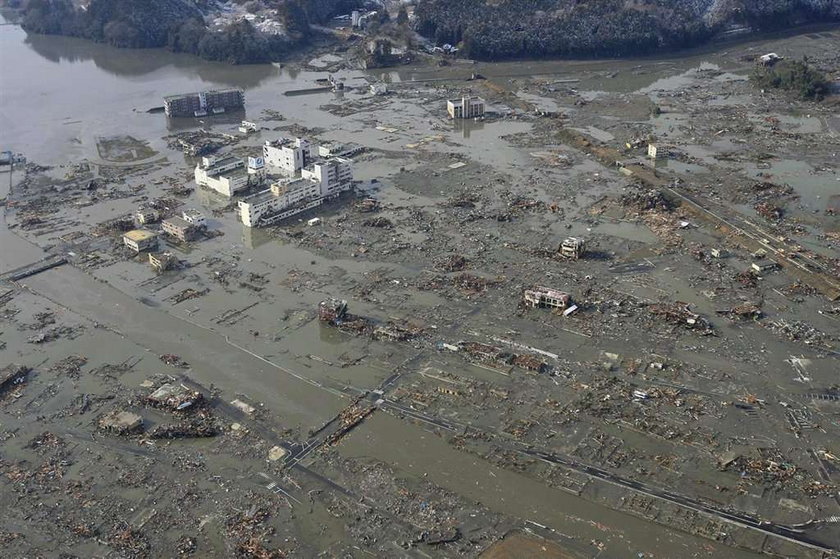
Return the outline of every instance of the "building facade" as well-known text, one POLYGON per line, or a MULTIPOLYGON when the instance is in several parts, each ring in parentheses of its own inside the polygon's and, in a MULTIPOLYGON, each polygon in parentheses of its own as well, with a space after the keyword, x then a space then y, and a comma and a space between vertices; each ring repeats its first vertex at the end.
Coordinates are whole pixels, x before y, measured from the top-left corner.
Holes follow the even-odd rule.
POLYGON ((179 261, 171 252, 165 251, 167 252, 153 252, 149 253, 149 262, 151 266, 157 273, 161 273, 173 267, 179 261))
POLYGON ((155 209, 149 208, 141 208, 136 212, 135 217, 137 222, 142 225, 145 224, 156 223, 160 218, 159 213, 155 209))
POLYGON ((313 146, 308 140, 300 138, 293 139, 283 139, 272 141, 266 141, 263 147, 263 160, 269 172, 278 172, 290 176, 294 175, 310 164, 313 160, 313 146))
POLYGON ((182 214, 182 218, 188 223, 196 227, 206 227, 206 218, 203 213, 198 210, 194 208, 190 208, 183 211, 182 214))
POLYGON ((475 96, 469 97, 465 96, 460 99, 447 101, 447 111, 451 119, 465 119, 481 117, 485 115, 485 102, 483 98, 475 96))
POLYGON ((126 232, 123 236, 123 243, 132 250, 137 253, 156 249, 158 245, 158 241, 157 234, 151 231, 139 229, 126 232))
POLYGON ((201 158, 195 169, 194 176, 197 185, 209 188, 227 197, 232 197, 237 193, 248 188, 249 184, 249 174, 245 167, 245 161, 235 157, 216 158, 211 156, 201 158))
POLYGON ((550 288, 537 286, 533 289, 524 291, 524 302, 528 307, 535 308, 545 307, 563 310, 567 308, 571 302, 571 298, 569 294, 561 291, 550 288))
POLYGON ((170 96, 164 98, 164 107, 166 115, 172 117, 197 117, 209 114, 217 114, 232 110, 243 108, 245 102, 243 89, 225 89, 170 96))
POLYGON ((193 240, 196 238, 198 231, 196 227, 179 217, 173 217, 165 220, 161 223, 162 230, 167 234, 183 242, 188 242, 193 240))
POLYGON ((334 158, 316 161, 302 170, 299 178, 282 180, 274 183, 269 189, 239 201, 240 220, 248 227, 269 225, 320 205, 326 200, 336 197, 342 193, 351 189, 353 185, 352 165, 349 160, 341 158, 334 158))

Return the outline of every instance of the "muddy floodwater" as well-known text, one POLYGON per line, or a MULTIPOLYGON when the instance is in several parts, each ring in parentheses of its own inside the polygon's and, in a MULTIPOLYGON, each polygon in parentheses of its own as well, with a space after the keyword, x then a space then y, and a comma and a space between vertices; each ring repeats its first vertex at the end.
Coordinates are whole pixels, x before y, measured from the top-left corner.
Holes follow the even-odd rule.
POLYGON ((747 78, 756 56, 773 49, 795 59, 807 55, 838 75, 840 31, 830 28, 706 47, 669 58, 483 63, 453 59, 364 72, 325 48, 286 64, 231 66, 159 50, 121 50, 72 38, 30 35, 10 23, 0 26, 0 149, 24 155, 30 163, 0 174, 0 367, 22 364, 30 373, 0 390, 0 502, 22 504, 0 515, 0 537, 19 556, 54 556, 68 548, 79 556, 159 556, 177 547, 181 557, 254 557, 269 548, 288 556, 481 557, 492 544, 524 537, 561 546, 573 558, 825 556, 840 547, 838 343, 840 148, 836 99, 814 105, 755 92, 747 78), (353 160, 355 192, 272 228, 248 228, 237 218, 236 203, 193 183, 195 161, 171 140, 180 133, 217 135, 236 156, 259 154, 263 141, 296 135, 365 147, 353 160), (160 240, 179 265, 159 274, 124 246, 115 222, 155 202, 167 216, 195 207, 207 216, 208 234, 193 243, 160 240), (159 111, 164 96, 228 87, 245 90, 245 111, 201 119, 169 119, 159 111), (487 119, 453 122, 445 118, 445 100, 466 94, 485 95, 492 110, 487 119), (576 306, 567 313, 523 304, 523 291, 536 287, 567 290, 576 306), (346 323, 319 320, 319 302, 345 298, 350 314, 346 323), (316 87, 330 72, 346 85, 344 91, 285 96, 285 92, 316 87), (572 260, 557 256, 561 240, 585 237, 588 255, 572 260), (17 278, 24 266, 58 256, 68 263, 17 278), (118 432, 108 421, 133 416, 142 424, 118 432), (175 406, 152 395, 181 386, 175 406), (392 93, 378 98, 368 90, 375 81, 388 84, 392 93), (237 132, 241 119, 259 123, 254 135, 237 132), (649 162, 648 142, 669 155, 649 162), (765 256, 783 265, 763 268, 765 256))

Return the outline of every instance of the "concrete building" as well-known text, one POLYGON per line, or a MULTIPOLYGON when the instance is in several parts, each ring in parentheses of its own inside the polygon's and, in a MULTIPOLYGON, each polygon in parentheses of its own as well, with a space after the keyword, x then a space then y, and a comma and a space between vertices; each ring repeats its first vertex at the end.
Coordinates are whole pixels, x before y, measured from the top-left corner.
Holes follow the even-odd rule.
POLYGON ((269 225, 320 205, 326 200, 333 198, 352 188, 353 179, 351 161, 341 158, 333 158, 316 161, 302 170, 300 178, 286 179, 273 183, 269 189, 239 201, 240 220, 248 227, 269 225))
POLYGON ((329 158, 333 157, 348 158, 364 151, 364 146, 353 143, 344 144, 336 142, 327 142, 318 146, 317 151, 319 158, 329 158))
POLYGON ((563 257, 573 259, 579 259, 585 254, 585 243, 584 239, 577 237, 569 237, 564 239, 560 247, 560 252, 563 257))
POLYGON ((155 223, 160 220, 160 216, 156 209, 149 208, 141 208, 136 212, 135 216, 137 223, 143 225, 148 224, 155 223))
POLYGON ((149 262, 152 268, 159 274, 173 267, 178 261, 178 260, 172 253, 167 251, 168 252, 155 252, 149 253, 149 262))
POLYGON ((243 120, 240 124, 239 128, 239 132, 246 134, 254 133, 258 131, 258 125, 254 122, 243 120))
POLYGON ((778 268, 778 264, 771 260, 763 258, 752 263, 751 268, 754 272, 759 273, 765 273, 773 271, 778 268))
POLYGON ((123 243, 132 250, 137 253, 156 249, 158 244, 157 234, 151 231, 139 229, 126 232, 123 236, 123 243))
POLYGON ((292 177, 313 161, 313 146, 308 140, 300 138, 295 139, 283 139, 272 141, 266 141, 263 147, 263 155, 264 163, 270 172, 278 172, 292 177))
POLYGON ((271 188, 239 201, 240 220, 248 227, 267 225, 278 222, 301 212, 321 205, 325 199, 320 196, 320 187, 319 183, 299 178, 272 184, 271 188))
POLYGON ((249 174, 244 160, 234 157, 217 158, 212 156, 205 156, 197 165, 194 173, 196 185, 213 189, 226 197, 232 197, 237 193, 248 188, 249 184, 249 174))
POLYGON ((195 239, 198 232, 197 228, 180 217, 174 217, 164 220, 161 224, 162 230, 167 234, 183 242, 187 242, 195 239))
POLYGON ((267 179, 267 170, 264 158, 262 157, 248 157, 247 171, 250 185, 262 184, 267 179))
POLYGON ((571 296, 567 293, 553 289, 544 287, 535 287, 535 289, 524 291, 524 301, 527 306, 532 308, 545 307, 563 310, 567 308, 571 301, 571 296))
POLYGON ((226 89, 192 93, 164 97, 164 107, 166 115, 170 117, 198 117, 210 114, 218 114, 229 110, 240 109, 244 107, 244 92, 240 89, 226 89))
POLYGON ((332 158, 317 161, 301 170, 301 179, 308 180, 319 183, 320 189, 320 195, 324 197, 330 198, 350 189, 353 181, 352 164, 349 160, 342 158, 332 158))
POLYGON ((182 218, 188 223, 197 227, 206 227, 207 222, 205 217, 203 213, 198 210, 194 208, 189 208, 189 209, 182 211, 182 218))
POLYGON ((485 102, 483 98, 475 96, 469 97, 465 96, 458 100, 449 100, 447 103, 447 110, 451 119, 465 119, 481 117, 485 115, 485 102))

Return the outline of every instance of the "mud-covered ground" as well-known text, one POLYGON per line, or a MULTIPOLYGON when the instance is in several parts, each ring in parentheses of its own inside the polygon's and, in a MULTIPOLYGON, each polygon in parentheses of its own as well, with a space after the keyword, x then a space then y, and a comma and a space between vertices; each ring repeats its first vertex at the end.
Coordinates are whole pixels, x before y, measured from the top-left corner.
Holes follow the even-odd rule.
POLYGON ((375 77, 344 71, 348 92, 292 98, 293 109, 261 99, 248 110, 261 132, 241 137, 230 118, 171 129, 212 135, 226 153, 253 154, 266 139, 296 134, 361 144, 368 149, 354 158, 357 192, 274 228, 250 230, 238 222, 231 203, 190 183, 194 160, 175 150, 171 138, 147 137, 132 129, 81 140, 87 159, 15 172, 5 207, 3 273, 51 254, 68 256, 67 264, 0 286, 0 365, 15 364, 0 399, 0 498, 5 504, 0 537, 11 556, 216 557, 410 556, 516 556, 542 544, 548 556, 677 557, 827 556, 840 546, 838 489, 840 402, 838 306, 830 286, 838 284, 838 99, 809 104, 755 89, 745 79, 756 55, 771 49, 838 75, 837 31, 736 45, 676 60, 423 66, 377 76, 391 81, 389 96, 371 96, 363 86, 375 77), (164 241, 180 263, 161 275, 121 246, 120 221, 142 205, 155 205, 165 216, 198 207, 209 217, 208 235, 187 245, 164 241), (445 120, 445 100, 467 92, 484 96, 495 113, 481 122, 445 120), (569 315, 523 306, 523 291, 536 285, 567 291, 578 310, 569 315), (338 328, 317 321, 317 305, 329 297, 345 298, 356 321, 338 328), (753 275, 757 245, 772 259, 792 252, 797 263, 753 275), (579 260, 563 259, 557 249, 568 235, 586 238, 587 253, 579 260), (137 414, 143 423, 124 432, 113 426, 114 412, 137 414), (644 157, 651 139, 665 154, 654 166, 644 157), (149 397, 162 387, 176 394, 164 402, 149 397), (488 79, 465 81, 475 71, 488 79))

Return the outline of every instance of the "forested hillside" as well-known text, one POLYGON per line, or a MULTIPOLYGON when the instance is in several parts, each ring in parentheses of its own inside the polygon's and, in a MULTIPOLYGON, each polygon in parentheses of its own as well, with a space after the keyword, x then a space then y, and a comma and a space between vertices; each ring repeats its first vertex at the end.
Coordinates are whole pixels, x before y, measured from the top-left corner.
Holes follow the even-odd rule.
POLYGON ((440 43, 462 43, 467 56, 482 59, 495 59, 515 57, 564 56, 624 56, 696 45, 732 25, 747 25, 756 30, 776 29, 813 21, 840 21, 840 0, 421 0, 417 8, 415 25, 420 33, 440 43))
POLYGON ((253 2, 256 7, 276 10, 276 17, 285 29, 285 33, 266 34, 256 30, 252 24, 244 20, 237 21, 223 29, 210 30, 203 19, 211 7, 207 0, 91 0, 86 9, 77 9, 71 0, 27 0, 22 4, 24 29, 33 33, 70 35, 127 48, 166 47, 176 51, 195 54, 208 59, 240 63, 263 62, 279 59, 291 49, 306 41, 310 23, 320 23, 340 10, 356 6, 353 0, 284 0, 253 2))

